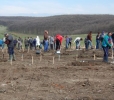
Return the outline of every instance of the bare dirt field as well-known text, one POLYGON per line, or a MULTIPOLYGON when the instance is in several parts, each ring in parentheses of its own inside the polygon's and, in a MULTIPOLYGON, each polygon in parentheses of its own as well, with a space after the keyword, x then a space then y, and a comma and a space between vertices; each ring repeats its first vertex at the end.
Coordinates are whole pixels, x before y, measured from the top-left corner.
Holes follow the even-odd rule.
MULTIPOLYGON (((15 50, 16 57, 16 61, 13 61, 11 66, 11 63, 7 61, 8 57, 8 55, 5 50, 4 52, 4 56, 0 50, 0 100, 114 100, 114 64, 109 64, 102 62, 103 51, 99 50, 87 50, 89 51, 81 50, 66 50, 68 51, 62 50, 62 51, 60 55, 52 53, 51 51, 46 53, 38 54, 35 53, 35 51, 30 51, 28 54, 27 51, 21 52, 15 50)), ((109 58, 110 61, 113 61, 113 58, 109 58)), ((111 57, 111 50, 109 56, 111 57)))

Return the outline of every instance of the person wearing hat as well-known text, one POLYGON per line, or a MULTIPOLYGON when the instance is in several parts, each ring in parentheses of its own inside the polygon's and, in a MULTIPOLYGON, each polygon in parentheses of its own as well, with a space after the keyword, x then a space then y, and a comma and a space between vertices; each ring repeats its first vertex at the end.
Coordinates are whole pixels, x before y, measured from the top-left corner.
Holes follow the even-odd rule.
POLYGON ((5 40, 5 44, 7 44, 9 57, 9 61, 11 61, 11 60, 15 61, 14 48, 13 36, 7 33, 5 34, 4 35, 6 39, 5 40))

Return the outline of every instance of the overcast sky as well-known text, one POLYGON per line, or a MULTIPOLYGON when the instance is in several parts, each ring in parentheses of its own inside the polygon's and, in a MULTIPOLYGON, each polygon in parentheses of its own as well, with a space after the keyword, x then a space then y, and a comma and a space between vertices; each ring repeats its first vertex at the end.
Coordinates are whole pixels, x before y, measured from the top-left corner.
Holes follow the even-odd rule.
POLYGON ((37 16, 35 17, 44 16, 42 17, 47 16, 59 15, 68 14, 114 14, 114 0, 0 0, 0 16, 37 16))

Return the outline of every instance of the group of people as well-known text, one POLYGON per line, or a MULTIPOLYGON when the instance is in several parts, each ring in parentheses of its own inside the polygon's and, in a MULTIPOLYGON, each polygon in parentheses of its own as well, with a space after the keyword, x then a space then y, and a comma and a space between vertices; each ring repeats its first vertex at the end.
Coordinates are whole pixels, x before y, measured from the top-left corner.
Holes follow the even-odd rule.
POLYGON ((113 50, 114 38, 114 33, 112 34, 111 32, 105 33, 106 32, 99 33, 99 31, 96 37, 96 49, 103 49, 104 53, 103 60, 104 62, 108 62, 109 50, 110 49, 112 48, 113 50))
POLYGON ((33 47, 36 51, 36 48, 40 46, 40 39, 38 35, 37 37, 33 39, 32 37, 28 37, 28 38, 25 37, 24 41, 23 39, 19 37, 18 39, 16 38, 13 40, 14 44, 14 48, 17 48, 19 50, 23 49, 22 48, 23 43, 25 47, 25 49, 26 49, 30 48, 32 51, 33 47))
POLYGON ((22 44, 24 44, 25 48, 26 49, 30 48, 32 51, 33 47, 35 50, 40 49, 41 49, 43 44, 44 48, 44 52, 48 51, 49 49, 53 49, 51 50, 56 49, 58 51, 60 50, 61 42, 62 44, 63 36, 59 34, 58 34, 54 37, 55 36, 50 36, 49 37, 48 32, 46 29, 44 32, 44 39, 41 41, 38 35, 37 37, 33 39, 32 37, 28 38, 30 37, 24 39, 24 42, 23 39, 19 37, 17 40, 17 38, 13 39, 15 38, 10 34, 6 33, 4 35, 4 39, 0 39, 0 45, 1 49, 3 49, 5 44, 7 45, 8 49, 9 59, 7 60, 12 61, 10 60, 14 61, 16 60, 14 50, 15 49, 17 48, 18 50, 22 49, 22 44))
MULTIPOLYGON (((72 37, 68 37, 68 36, 65 37, 60 34, 56 34, 55 36, 51 36, 49 35, 47 30, 45 30, 44 33, 44 37, 42 41, 40 39, 38 35, 37 37, 33 39, 32 37, 28 38, 30 37, 24 39, 24 41, 19 37, 18 39, 13 39, 13 36, 12 35, 7 33, 3 36, 5 36, 5 38, 0 40, 0 45, 3 49, 5 43, 6 44, 7 44, 9 56, 9 60, 15 60, 14 48, 17 47, 19 50, 22 49, 22 44, 24 43, 25 49, 29 49, 28 48, 37 50, 38 49, 36 48, 41 49, 43 45, 44 47, 44 52, 48 51, 49 49, 51 50, 55 50, 60 53, 61 47, 61 46, 63 39, 64 38, 66 42, 66 44, 65 48, 68 49, 70 45, 70 49, 71 47, 72 41, 72 37)), ((109 49, 112 48, 114 41, 114 34, 113 34, 110 32, 106 34, 105 32, 101 33, 97 32, 99 33, 96 36, 96 49, 102 49, 104 52, 103 60, 104 62, 108 62, 109 49)), ((84 38, 85 48, 87 50, 88 50, 90 46, 91 49, 93 49, 92 42, 92 33, 91 30, 85 39, 84 38)), ((74 42, 76 45, 76 49, 80 49, 80 41, 84 40, 81 37, 76 37, 74 41, 74 42)))
POLYGON ((44 37, 43 41, 44 49, 45 52, 49 50, 50 48, 50 50, 54 50, 55 48, 56 51, 60 51, 61 44, 63 39, 63 36, 59 34, 57 34, 54 36, 49 36, 48 31, 46 29, 44 32, 44 37))
MULTIPOLYGON (((108 59, 109 53, 109 49, 113 48, 111 49, 113 49, 114 39, 114 32, 113 34, 110 32, 107 33, 103 31, 102 33, 97 32, 99 33, 96 35, 96 44, 95 49, 99 49, 103 50, 104 54, 103 58, 103 62, 109 62, 108 59)), ((87 51, 90 47, 90 49, 93 49, 92 42, 92 31, 90 31, 87 35, 84 40, 85 48, 87 51)), ((76 45, 76 49, 80 49, 80 44, 83 39, 81 38, 83 37, 76 37, 74 41, 74 42, 76 45)), ((69 39, 67 35, 66 38, 66 50, 68 47, 69 39)))
MULTIPOLYGON (((96 35, 96 49, 102 49, 104 53, 103 60, 103 62, 108 62, 106 63, 110 62, 108 60, 109 53, 109 49, 113 48, 111 49, 113 49, 114 39, 114 32, 113 34, 110 32, 107 33, 103 31, 102 33, 97 32, 99 33, 96 35)), ((85 45, 85 49, 88 50, 89 46, 92 50, 93 49, 92 42, 92 33, 91 30, 87 36, 84 41, 85 45)), ((79 43, 82 39, 83 38, 78 38, 78 41, 77 41, 77 37, 75 43, 76 41, 76 50, 77 48, 77 42, 78 42, 78 45, 79 43)))

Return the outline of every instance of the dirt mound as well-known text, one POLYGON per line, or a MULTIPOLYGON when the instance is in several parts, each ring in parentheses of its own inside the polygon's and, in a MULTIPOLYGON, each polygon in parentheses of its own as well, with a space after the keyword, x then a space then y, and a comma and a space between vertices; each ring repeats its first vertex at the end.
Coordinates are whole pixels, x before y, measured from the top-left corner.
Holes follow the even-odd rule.
POLYGON ((7 62, 8 61, 5 57, 4 59, 2 58, 1 57, 0 62, 7 62))
POLYGON ((67 64, 70 66, 92 66, 101 65, 101 62, 93 61, 94 60, 90 61, 86 61, 82 60, 83 61, 75 61, 67 64))

